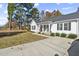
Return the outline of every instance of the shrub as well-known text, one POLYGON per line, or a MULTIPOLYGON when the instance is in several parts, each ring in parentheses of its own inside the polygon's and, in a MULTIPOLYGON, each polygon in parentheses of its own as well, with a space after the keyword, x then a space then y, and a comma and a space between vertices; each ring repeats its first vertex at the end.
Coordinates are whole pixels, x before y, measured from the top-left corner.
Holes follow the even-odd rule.
POLYGON ((38 32, 38 34, 41 34, 41 32, 38 32))
POLYGON ((44 34, 43 32, 42 34, 44 34))
POLYGON ((60 33, 55 33, 56 36, 60 36, 60 33))
POLYGON ((55 33, 51 33, 50 36, 55 36, 55 33))
POLYGON ((75 34, 70 34, 69 33, 68 38, 74 39, 77 38, 77 35, 75 34))
POLYGON ((61 33, 61 37, 66 37, 67 34, 63 33, 61 33))

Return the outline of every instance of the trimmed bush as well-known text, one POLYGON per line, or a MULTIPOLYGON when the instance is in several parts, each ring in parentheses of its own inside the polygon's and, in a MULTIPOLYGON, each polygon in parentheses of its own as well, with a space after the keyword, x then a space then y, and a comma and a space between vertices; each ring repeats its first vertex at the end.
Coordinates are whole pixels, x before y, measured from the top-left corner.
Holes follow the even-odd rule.
POLYGON ((44 34, 46 33, 41 33, 44 34))
POLYGON ((41 32, 38 32, 38 34, 41 34, 41 32))
POLYGON ((74 39, 77 38, 77 35, 75 34, 70 34, 69 33, 68 38, 74 39))
POLYGON ((61 33, 61 37, 66 37, 67 34, 63 33, 61 33))
POLYGON ((55 33, 51 33, 50 36, 55 36, 55 33))
POLYGON ((60 33, 55 33, 56 36, 60 36, 60 33))

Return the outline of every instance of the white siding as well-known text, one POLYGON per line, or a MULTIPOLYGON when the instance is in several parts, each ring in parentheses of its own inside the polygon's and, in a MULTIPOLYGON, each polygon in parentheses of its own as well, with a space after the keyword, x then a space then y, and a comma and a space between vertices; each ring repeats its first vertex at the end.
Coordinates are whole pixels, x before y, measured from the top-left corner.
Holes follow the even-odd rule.
MULTIPOLYGON (((74 22, 71 22, 71 30, 69 31, 68 30, 64 30, 64 28, 63 28, 63 30, 57 30, 57 24, 56 23, 55 24, 52 24, 52 26, 51 26, 51 32, 54 32, 54 33, 59 32, 59 33, 66 33, 66 34, 69 34, 69 33, 74 33, 74 34, 77 34, 77 22, 74 21, 74 22)), ((64 24, 64 23, 63 23, 64 24)), ((64 26, 63 26, 64 27, 64 26)))
POLYGON ((40 28, 36 23, 33 19, 30 25, 31 25, 31 31, 35 32, 39 32, 39 28, 40 28), (35 26, 36 27, 34 31, 32 28, 32 26, 35 26))
POLYGON ((77 22, 78 25, 77 26, 77 33, 79 36, 79 19, 77 22))

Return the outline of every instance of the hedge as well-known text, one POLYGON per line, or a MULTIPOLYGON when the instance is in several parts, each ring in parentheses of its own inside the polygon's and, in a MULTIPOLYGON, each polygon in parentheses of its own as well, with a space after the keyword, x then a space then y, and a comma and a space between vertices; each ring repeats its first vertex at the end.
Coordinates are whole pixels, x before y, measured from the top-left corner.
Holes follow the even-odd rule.
POLYGON ((50 36, 55 36, 55 33, 51 33, 50 36))
POLYGON ((66 37, 67 35, 68 34, 62 33, 61 32, 61 37, 66 37))
POLYGON ((68 38, 74 39, 77 38, 77 35, 75 34, 70 34, 69 33, 68 38))
POLYGON ((56 36, 60 36, 60 33, 55 33, 56 36))

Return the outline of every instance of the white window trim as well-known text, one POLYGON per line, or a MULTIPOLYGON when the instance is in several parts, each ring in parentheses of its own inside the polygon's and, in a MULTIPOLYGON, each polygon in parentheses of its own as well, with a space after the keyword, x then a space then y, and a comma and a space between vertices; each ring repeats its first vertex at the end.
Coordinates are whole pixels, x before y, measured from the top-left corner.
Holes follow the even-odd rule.
POLYGON ((57 30, 64 30, 63 29, 63 23, 59 23, 57 25, 57 30), (62 26, 60 25, 62 24, 62 26), (62 27, 62 29, 60 28, 62 27))
POLYGON ((71 27, 70 30, 69 29, 69 23, 70 23, 70 27, 71 26, 71 22, 65 22, 67 23, 63 23, 66 24, 67 24, 67 30, 63 29, 65 30, 63 31, 71 31, 71 27))
POLYGON ((32 30, 35 30, 36 28, 36 26, 34 24, 32 27, 32 30))
POLYGON ((57 25, 57 30, 60 31, 64 30, 65 31, 71 31, 71 23, 72 22, 65 22, 67 23, 56 23, 60 25, 57 25), (67 30, 64 29, 64 24, 67 24, 67 30), (61 24, 62 24, 62 30, 61 28, 61 24), (70 26, 69 25, 69 23, 70 23, 70 26), (70 27, 70 30, 69 28, 69 27, 70 27), (59 26, 59 27, 58 28, 58 26, 59 26))

